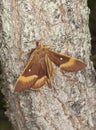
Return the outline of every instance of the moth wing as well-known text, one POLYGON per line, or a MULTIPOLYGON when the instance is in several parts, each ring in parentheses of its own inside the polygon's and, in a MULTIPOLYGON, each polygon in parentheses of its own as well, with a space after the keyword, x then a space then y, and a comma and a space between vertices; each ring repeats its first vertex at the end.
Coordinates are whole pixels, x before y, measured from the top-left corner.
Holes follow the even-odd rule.
POLYGON ((47 79, 46 74, 46 68, 43 68, 44 66, 42 62, 40 62, 40 59, 38 59, 37 55, 34 55, 27 65, 22 73, 17 80, 15 86, 15 91, 22 91, 30 88, 35 89, 37 89, 44 85, 47 79))
POLYGON ((33 90, 37 90, 43 86, 47 81, 47 76, 43 76, 39 78, 37 79, 39 80, 36 80, 35 84, 31 86, 32 91, 33 90))
POLYGON ((60 67, 60 69, 70 72, 74 71, 78 71, 86 67, 86 64, 79 60, 75 58, 61 54, 58 53, 54 51, 49 50, 48 55, 51 61, 55 64, 60 67))
POLYGON ((17 80, 15 86, 15 91, 21 91, 31 88, 31 86, 35 83, 38 78, 38 72, 40 68, 38 62, 36 62, 36 56, 33 56, 32 60, 29 61, 24 70, 17 80))
POLYGON ((45 56, 43 55, 42 57, 44 58, 40 59, 39 57, 38 61, 39 59, 39 65, 38 78, 35 83, 35 84, 31 86, 32 91, 33 90, 36 90, 40 88, 47 82, 48 78, 48 72, 45 60, 45 56))
POLYGON ((38 78, 38 76, 36 75, 26 77, 21 75, 17 80, 15 84, 15 91, 19 92, 27 89, 31 88, 31 86, 35 83, 38 78))

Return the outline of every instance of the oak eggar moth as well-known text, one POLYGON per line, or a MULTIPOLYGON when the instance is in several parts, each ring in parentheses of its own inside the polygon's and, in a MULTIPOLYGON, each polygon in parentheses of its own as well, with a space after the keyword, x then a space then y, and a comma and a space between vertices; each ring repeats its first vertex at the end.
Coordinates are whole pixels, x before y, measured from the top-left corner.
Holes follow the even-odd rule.
POLYGON ((55 72, 52 62, 53 63, 57 66, 63 71, 71 72, 76 71, 78 71, 85 68, 86 66, 86 64, 80 60, 77 59, 66 55, 60 54, 57 52, 51 50, 48 46, 44 46, 42 43, 42 41, 40 41, 35 44, 37 45, 36 47, 32 53, 31 57, 27 65, 24 70, 21 74, 17 80, 15 84, 15 91, 22 91, 28 89, 36 90, 40 88, 46 83, 48 84, 49 88, 51 88, 52 75, 53 76, 55 72))

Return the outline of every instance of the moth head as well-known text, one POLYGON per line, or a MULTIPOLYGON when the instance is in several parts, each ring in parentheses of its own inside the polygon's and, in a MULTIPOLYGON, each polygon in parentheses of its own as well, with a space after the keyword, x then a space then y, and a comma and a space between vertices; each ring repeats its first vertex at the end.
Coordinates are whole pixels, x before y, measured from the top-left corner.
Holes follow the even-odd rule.
POLYGON ((43 46, 42 40, 40 40, 36 42, 36 47, 38 48, 42 48, 43 46))
POLYGON ((46 49, 47 47, 47 49, 51 47, 43 45, 42 39, 36 42, 36 48, 40 49, 44 49, 42 48, 46 49))

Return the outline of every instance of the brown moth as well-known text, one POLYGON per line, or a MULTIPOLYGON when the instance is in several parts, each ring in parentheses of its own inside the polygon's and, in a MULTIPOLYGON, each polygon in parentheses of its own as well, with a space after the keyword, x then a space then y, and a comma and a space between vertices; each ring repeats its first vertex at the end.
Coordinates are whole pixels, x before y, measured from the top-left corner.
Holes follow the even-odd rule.
POLYGON ((86 64, 79 60, 75 58, 61 54, 60 54, 57 52, 50 50, 51 49, 47 46, 44 46, 42 43, 42 41, 40 41, 36 43, 37 46, 32 53, 31 57, 27 65, 22 73, 17 80, 15 86, 15 91, 22 91, 30 88, 34 90, 41 88, 46 82, 48 85, 50 89, 51 87, 52 76, 54 75, 55 71, 52 64, 53 63, 57 66, 61 68, 59 69, 69 72, 78 71, 85 68, 86 66, 86 64))

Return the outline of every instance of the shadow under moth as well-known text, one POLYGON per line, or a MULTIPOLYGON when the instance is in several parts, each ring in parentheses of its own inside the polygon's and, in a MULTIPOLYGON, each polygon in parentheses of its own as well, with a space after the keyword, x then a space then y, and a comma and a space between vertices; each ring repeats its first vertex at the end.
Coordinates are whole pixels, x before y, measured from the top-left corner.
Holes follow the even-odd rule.
POLYGON ((63 71, 63 70, 69 72, 78 71, 86 67, 86 64, 79 60, 75 58, 61 54, 60 54, 57 52, 50 50, 49 46, 44 46, 42 43, 42 41, 40 41, 35 44, 37 45, 36 47, 33 51, 29 61, 23 72, 21 74, 17 80, 15 84, 15 91, 22 91, 28 89, 36 90, 40 88, 46 83, 48 84, 49 88, 51 88, 52 75, 53 76, 55 72, 55 71, 52 64, 53 62, 56 66, 60 67, 60 70, 63 71))

